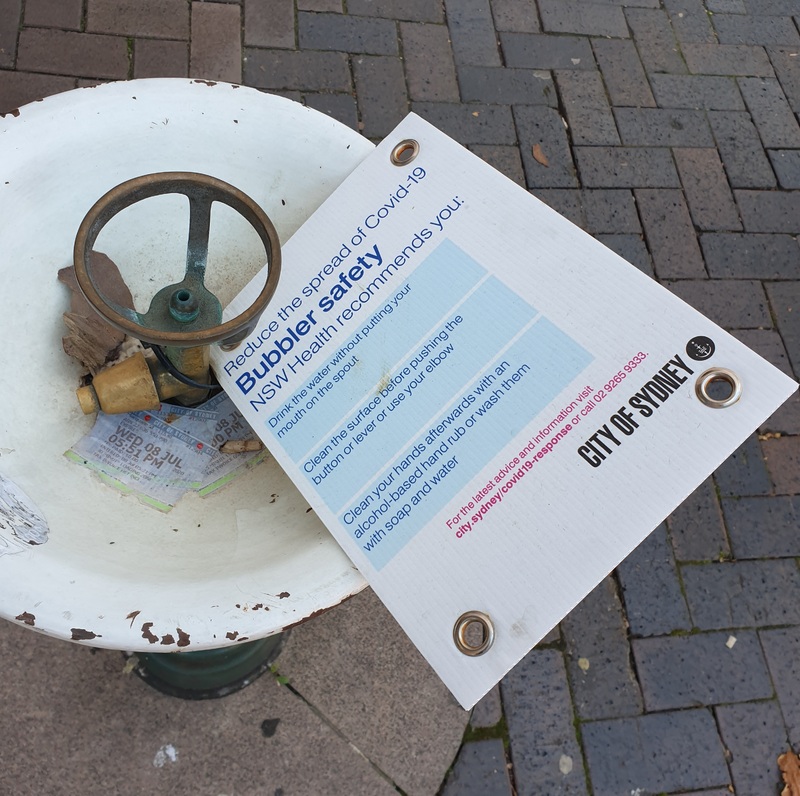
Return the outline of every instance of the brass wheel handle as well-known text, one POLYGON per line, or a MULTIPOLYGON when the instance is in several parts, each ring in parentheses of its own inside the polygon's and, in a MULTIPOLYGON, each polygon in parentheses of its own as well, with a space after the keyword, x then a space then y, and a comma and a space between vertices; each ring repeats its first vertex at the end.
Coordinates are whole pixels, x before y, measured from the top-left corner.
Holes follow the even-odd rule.
POLYGON ((188 172, 165 172, 145 175, 122 183, 109 191, 92 206, 79 227, 74 246, 74 263, 78 286, 93 308, 112 326, 144 342, 180 348, 218 343, 224 348, 231 348, 250 334, 274 293, 280 276, 281 258, 278 235, 269 217, 251 198, 230 184, 203 174, 188 172), (102 294, 93 278, 90 255, 99 233, 110 220, 122 210, 144 199, 171 193, 187 196, 190 208, 186 271, 182 281, 163 288, 156 293, 147 312, 142 314, 131 308, 123 307, 102 294), (206 287, 204 282, 208 251, 211 209, 213 202, 226 204, 246 219, 257 233, 264 246, 268 264, 268 276, 260 294, 248 308, 232 319, 221 323, 222 310, 218 299, 206 287))

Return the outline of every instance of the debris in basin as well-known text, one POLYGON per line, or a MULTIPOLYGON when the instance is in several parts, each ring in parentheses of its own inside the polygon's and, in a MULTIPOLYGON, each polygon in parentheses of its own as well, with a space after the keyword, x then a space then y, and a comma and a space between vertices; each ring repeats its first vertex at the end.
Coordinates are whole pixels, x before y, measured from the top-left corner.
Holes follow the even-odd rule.
MULTIPOLYGON (((85 298, 79 288, 74 267, 70 266, 59 270, 57 278, 71 290, 69 311, 64 313, 64 321, 69 333, 62 340, 64 351, 80 362, 94 375, 117 357, 119 350, 126 338, 125 334, 106 323, 85 298)), ((93 272, 98 281, 98 288, 110 299, 122 306, 133 306, 133 298, 116 265, 104 254, 95 251, 91 253, 93 272)))
POLYGON ((44 544, 48 539, 49 528, 47 522, 29 496, 14 482, 0 474, 0 556, 19 553, 33 546, 44 544))
POLYGON ((235 440, 230 440, 224 443, 219 449, 220 453, 231 454, 237 454, 254 451, 259 451, 264 449, 263 443, 258 439, 239 439, 235 440))

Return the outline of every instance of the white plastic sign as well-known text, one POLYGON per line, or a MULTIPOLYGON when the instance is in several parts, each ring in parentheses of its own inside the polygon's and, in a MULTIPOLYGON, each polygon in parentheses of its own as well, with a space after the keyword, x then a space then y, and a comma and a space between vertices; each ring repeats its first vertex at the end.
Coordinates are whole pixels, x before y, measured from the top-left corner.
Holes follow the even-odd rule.
MULTIPOLYGON (((473 705, 795 390, 795 383, 683 302, 420 118, 411 115, 365 160, 285 246, 282 281, 257 330, 234 351, 214 353, 215 372, 235 403, 429 662, 465 708, 473 705)), ((264 280, 257 277, 226 310, 232 316, 251 302, 264 280)))

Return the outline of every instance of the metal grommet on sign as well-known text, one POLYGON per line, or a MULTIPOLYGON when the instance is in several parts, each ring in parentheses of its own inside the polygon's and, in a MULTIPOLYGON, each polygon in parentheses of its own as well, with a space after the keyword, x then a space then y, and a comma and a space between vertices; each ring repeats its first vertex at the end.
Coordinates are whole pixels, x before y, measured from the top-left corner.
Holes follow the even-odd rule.
POLYGON ((698 377, 695 389, 698 398, 706 405, 712 408, 725 408, 731 406, 739 400, 742 394, 742 385, 740 380, 734 372, 724 368, 717 367, 707 370, 698 377), (709 390, 716 387, 714 396, 709 390))
POLYGON ((494 641, 494 627, 491 618, 485 613, 478 611, 468 611, 460 616, 454 625, 453 634, 454 642, 458 650, 464 654, 472 657, 482 655, 491 647, 494 641), (480 633, 479 639, 469 638, 468 631, 476 631, 480 633))
POLYGON ((416 140, 410 139, 405 139, 396 145, 392 150, 390 158, 392 163, 397 166, 405 166, 415 159, 419 152, 420 148, 419 144, 416 140))

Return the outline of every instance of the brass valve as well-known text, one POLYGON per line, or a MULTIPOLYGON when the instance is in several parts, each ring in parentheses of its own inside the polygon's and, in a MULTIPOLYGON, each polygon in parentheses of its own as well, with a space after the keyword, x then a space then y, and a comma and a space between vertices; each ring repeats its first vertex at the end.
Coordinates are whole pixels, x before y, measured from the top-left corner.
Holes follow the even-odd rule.
MULTIPOLYGON (((130 357, 96 374, 91 384, 77 389, 77 396, 84 414, 91 414, 98 411, 113 414, 155 409, 163 401, 175 398, 186 404, 200 402, 205 396, 208 390, 193 387, 173 377, 156 358, 138 351, 130 357)), ((205 354, 205 371, 208 372, 208 347, 197 347, 186 351, 205 354)))

